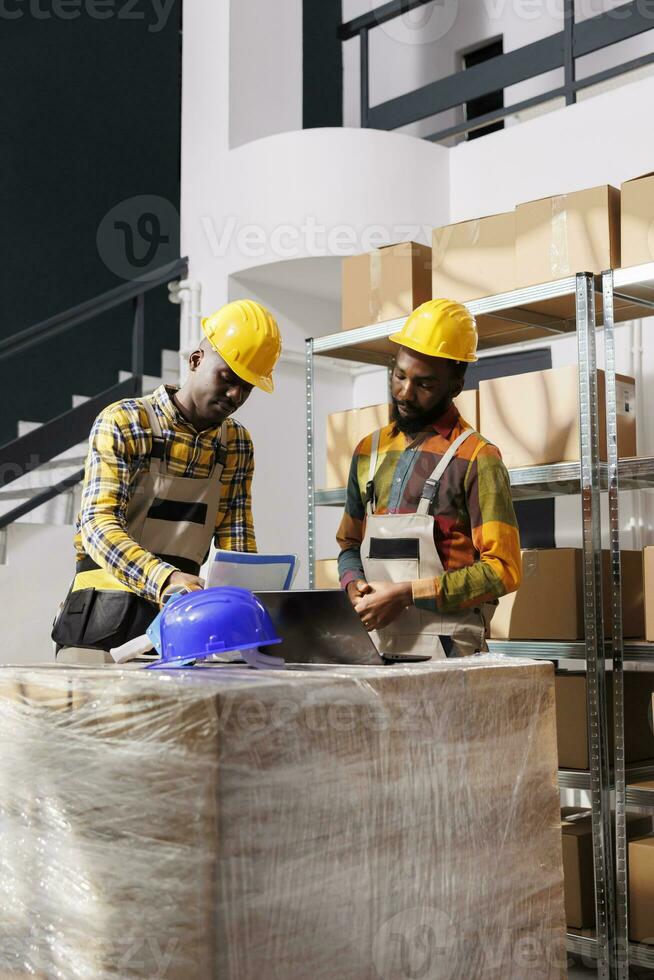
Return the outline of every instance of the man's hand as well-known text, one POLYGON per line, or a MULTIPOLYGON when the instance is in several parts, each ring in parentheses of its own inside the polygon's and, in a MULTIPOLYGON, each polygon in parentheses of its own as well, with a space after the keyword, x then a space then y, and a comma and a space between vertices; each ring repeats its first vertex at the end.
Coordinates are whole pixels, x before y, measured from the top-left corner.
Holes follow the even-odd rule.
POLYGON ((194 591, 203 589, 205 585, 204 580, 197 576, 176 570, 169 577, 161 594, 160 603, 163 607, 169 593, 174 592, 182 588, 190 591, 194 591))
POLYGON ((369 584, 363 579, 358 579, 358 580, 348 583, 346 590, 348 597, 355 608, 358 601, 365 595, 371 591, 369 584))
POLYGON ((396 583, 380 582, 368 583, 368 593, 354 604, 363 624, 368 631, 381 629, 387 626, 397 618, 402 611, 413 604, 411 582, 396 583))

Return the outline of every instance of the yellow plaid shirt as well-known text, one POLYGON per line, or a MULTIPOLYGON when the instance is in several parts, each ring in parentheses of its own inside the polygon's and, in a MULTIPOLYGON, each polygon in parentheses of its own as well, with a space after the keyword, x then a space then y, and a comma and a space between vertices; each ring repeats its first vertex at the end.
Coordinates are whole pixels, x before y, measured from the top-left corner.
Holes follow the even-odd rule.
MULTIPOLYGON (((128 589, 156 603, 174 567, 141 547, 127 534, 127 511, 137 473, 149 465, 152 437, 145 409, 134 399, 126 399, 108 406, 97 418, 91 431, 86 461, 80 513, 77 520, 74 544, 78 560, 88 556, 107 572, 107 588, 128 589)), ((251 486, 254 467, 253 447, 249 432, 239 423, 230 417, 226 423, 226 464, 221 478, 224 488, 217 516, 214 540, 217 547, 228 550, 256 552, 256 544, 251 507, 251 486)), ((163 385, 145 399, 154 406, 166 442, 168 471, 172 474, 190 478, 207 478, 212 468, 220 434, 220 426, 199 432, 179 413, 172 399, 175 388, 163 385)))

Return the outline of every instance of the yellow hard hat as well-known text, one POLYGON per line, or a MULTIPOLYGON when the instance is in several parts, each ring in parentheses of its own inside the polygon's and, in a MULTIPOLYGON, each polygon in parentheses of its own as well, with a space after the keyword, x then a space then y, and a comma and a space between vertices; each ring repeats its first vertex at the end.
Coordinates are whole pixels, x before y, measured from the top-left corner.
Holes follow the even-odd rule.
POLYGON ((400 332, 389 336, 391 341, 425 355, 466 362, 475 362, 478 338, 476 323, 475 319, 465 306, 459 303, 445 299, 433 299, 422 304, 409 315, 400 332))
POLYGON ((266 308, 251 300, 240 300, 229 303, 201 321, 204 332, 211 345, 238 377, 268 393, 274 390, 272 372, 281 353, 282 346, 280 333, 276 320, 266 308))

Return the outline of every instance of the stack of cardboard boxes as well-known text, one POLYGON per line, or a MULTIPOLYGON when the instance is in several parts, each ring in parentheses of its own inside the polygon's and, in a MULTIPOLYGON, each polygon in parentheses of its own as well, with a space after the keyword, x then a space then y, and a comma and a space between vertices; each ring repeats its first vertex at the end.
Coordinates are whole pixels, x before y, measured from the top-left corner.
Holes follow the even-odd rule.
MULTIPOLYGON (((580 807, 563 807, 561 813, 562 844, 563 858, 566 920, 569 928, 581 930, 593 929, 596 923, 595 912, 594 877, 591 811, 580 807)), ((628 813, 627 818, 627 835, 630 855, 632 847, 640 845, 643 852, 654 856, 654 837, 647 837, 643 840, 635 840, 651 832, 651 816, 628 813)), ((634 927, 645 912, 642 902, 638 901, 635 907, 632 901, 630 912, 632 939, 640 938, 634 935, 634 927)), ((632 871, 632 880, 638 880, 642 871, 638 860, 635 879, 632 871)), ((654 902, 654 893, 649 883, 650 902, 654 902)), ((654 936, 654 927, 650 926, 650 936, 654 936)), ((652 923, 652 909, 648 921, 652 923)), ((654 867, 647 868, 651 875, 654 867)), ((654 881, 654 875, 649 881, 654 881)), ((639 934, 643 931, 637 928, 639 934)))
MULTIPOLYGON (((405 242, 347 258, 343 262, 342 293, 342 329, 352 329, 405 316, 432 296, 467 302, 568 277, 582 271, 598 274, 607 269, 648 263, 654 259, 654 242, 651 231, 654 220, 654 174, 647 174, 625 182, 620 190, 607 184, 519 204, 513 211, 476 218, 433 230, 431 247, 415 242, 405 242)), ((503 342, 523 338, 524 330, 519 323, 503 326, 503 342)), ((497 334, 497 324, 481 316, 479 324, 481 339, 497 334)), ((389 343, 384 340, 365 344, 371 350, 389 353, 389 343)), ((557 309, 552 305, 546 312, 556 315, 557 309)), ((644 315, 634 308, 633 316, 644 315)))
MULTIPOLYGON (((590 811, 581 807, 563 807, 561 814, 566 920, 569 928, 583 930, 595 928, 594 874, 591 817, 590 811)), ((654 944, 654 838, 651 813, 626 813, 626 824, 628 847, 629 914, 629 938, 635 942, 654 944)), ((587 728, 585 677, 573 673, 556 677, 557 735, 560 768, 588 768, 587 728)), ((625 751, 627 763, 642 762, 654 757, 654 735, 652 731, 652 691, 654 687, 654 673, 625 673, 625 751)), ((639 788, 651 790, 654 803, 654 781, 637 784, 639 788)))

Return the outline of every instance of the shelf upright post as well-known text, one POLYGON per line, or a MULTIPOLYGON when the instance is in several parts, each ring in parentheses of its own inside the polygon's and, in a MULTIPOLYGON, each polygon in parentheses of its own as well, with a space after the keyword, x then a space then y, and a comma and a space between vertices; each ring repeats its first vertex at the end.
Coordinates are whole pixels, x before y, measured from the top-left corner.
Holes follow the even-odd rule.
POLYGON ((580 471, 583 532, 583 572, 586 673, 593 845, 598 963, 598 977, 602 980, 616 980, 615 936, 610 791, 602 588, 600 502, 600 479, 594 278, 589 272, 576 275, 576 318, 578 353, 580 420, 580 471))
POLYGON ((613 271, 606 271, 602 276, 603 312, 605 355, 605 383, 608 491, 610 541, 610 559, 612 598, 613 715, 614 725, 615 847, 615 924, 617 971, 618 980, 629 980, 627 852, 625 807, 626 798, 624 724, 624 651, 622 617, 622 598, 619 503, 619 481, 617 431, 615 341, 613 286, 613 271))
POLYGON ((314 364, 313 339, 309 338, 306 342, 306 427, 307 471, 307 507, 308 529, 308 576, 310 589, 314 587, 315 581, 315 506, 314 493, 315 489, 314 470, 314 364))

